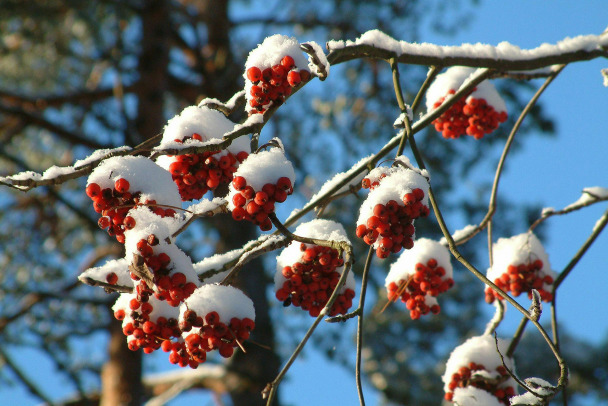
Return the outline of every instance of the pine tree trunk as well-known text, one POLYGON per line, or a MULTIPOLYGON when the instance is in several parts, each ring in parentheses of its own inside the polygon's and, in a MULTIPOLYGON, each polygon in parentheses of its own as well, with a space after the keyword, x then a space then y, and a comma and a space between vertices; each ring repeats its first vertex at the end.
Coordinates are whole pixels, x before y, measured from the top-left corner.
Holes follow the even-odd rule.
POLYGON ((103 367, 101 375, 102 386, 101 393, 100 406, 136 406, 142 404, 142 385, 141 381, 142 369, 142 351, 133 352, 128 349, 124 335, 122 331, 121 322, 112 318, 110 325, 110 340, 108 348, 109 359, 103 367))

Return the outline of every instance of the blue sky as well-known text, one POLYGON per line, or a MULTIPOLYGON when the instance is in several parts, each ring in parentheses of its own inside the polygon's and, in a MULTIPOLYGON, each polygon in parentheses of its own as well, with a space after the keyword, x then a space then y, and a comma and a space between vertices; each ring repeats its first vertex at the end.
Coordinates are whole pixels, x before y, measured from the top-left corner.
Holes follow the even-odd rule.
MULTIPOLYGON (((577 200, 583 187, 596 186, 608 187, 608 140, 606 136, 608 88, 602 86, 602 79, 599 70, 608 67, 607 59, 575 64, 566 68, 541 99, 549 115, 557 120, 557 137, 548 138, 532 134, 524 143, 524 148, 511 158, 500 185, 501 189, 508 192, 512 198, 559 209, 577 200)), ((544 42, 553 43, 565 37, 586 34, 600 34, 608 23, 608 8, 605 1, 554 1, 513 0, 506 2, 486 1, 473 9, 474 15, 467 27, 454 37, 443 37, 426 31, 420 40, 444 45, 457 45, 464 42, 496 44, 506 40, 523 48, 533 48, 544 42)), ((608 320, 605 316, 608 298, 604 291, 606 285, 608 234, 606 230, 560 288, 558 305, 561 322, 565 328, 590 341, 597 342, 608 335, 608 320)), ((311 351, 305 360, 296 361, 283 385, 281 395, 286 404, 298 405, 319 404, 340 404, 349 405, 358 403, 353 372, 326 362, 323 357, 311 351)), ((608 205, 603 203, 576 213, 547 220, 549 240, 544 242, 554 269, 560 272, 590 233, 594 224, 608 205)), ((0 397, 8 404, 37 404, 35 400, 18 391, 7 391, 2 387, 0 397)), ((509 309, 507 321, 500 332, 509 335, 520 318, 514 309, 509 309)), ((201 404, 201 394, 180 397, 173 405, 201 404)), ((448 218, 448 226, 454 231, 465 225, 448 218)), ((371 389, 366 391, 368 404, 375 404, 377 399, 371 389)), ((479 264, 479 268, 484 269, 488 264, 479 264)))

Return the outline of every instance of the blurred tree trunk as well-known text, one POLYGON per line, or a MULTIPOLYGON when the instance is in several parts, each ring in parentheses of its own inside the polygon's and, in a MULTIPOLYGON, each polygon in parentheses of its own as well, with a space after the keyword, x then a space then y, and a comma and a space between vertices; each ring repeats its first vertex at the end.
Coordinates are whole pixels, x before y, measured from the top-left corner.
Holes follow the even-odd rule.
MULTIPOLYGON (((166 120, 163 114, 165 95, 171 82, 168 69, 171 34, 167 20, 170 12, 167 0, 154 0, 145 3, 141 13, 142 25, 141 52, 139 56, 139 78, 135 92, 138 102, 135 126, 136 134, 126 133, 126 143, 136 144, 161 132, 166 120)), ((275 378, 281 361, 274 352, 274 332, 270 318, 266 292, 267 282, 261 260, 254 260, 242 271, 238 284, 254 302, 256 313, 256 327, 251 339, 263 345, 247 344, 246 354, 238 350, 230 362, 229 388, 235 388, 230 394, 234 405, 265 405, 260 393, 266 384, 275 378)), ((239 89, 237 80, 242 71, 236 66, 231 52, 227 0, 203 0, 192 2, 198 9, 208 32, 208 41, 201 50, 203 78, 202 87, 195 92, 187 91, 182 94, 211 97, 226 99, 239 89)), ((142 392, 141 377, 141 352, 132 352, 128 349, 119 323, 113 320, 109 350, 109 359, 102 374, 102 405, 140 405, 142 392)), ((231 219, 221 216, 223 221, 213 221, 220 236, 217 246, 217 253, 241 247, 248 241, 256 238, 256 227, 251 224, 239 223, 237 232, 231 219)), ((197 100, 188 100, 193 104, 197 100)), ((226 191, 218 191, 220 195, 226 191)))
POLYGON ((127 405, 131 406, 140 405, 142 401, 142 351, 131 351, 127 348, 125 337, 122 331, 121 322, 112 318, 110 325, 110 339, 108 349, 108 360, 102 369, 101 378, 102 382, 100 406, 116 406, 127 405))

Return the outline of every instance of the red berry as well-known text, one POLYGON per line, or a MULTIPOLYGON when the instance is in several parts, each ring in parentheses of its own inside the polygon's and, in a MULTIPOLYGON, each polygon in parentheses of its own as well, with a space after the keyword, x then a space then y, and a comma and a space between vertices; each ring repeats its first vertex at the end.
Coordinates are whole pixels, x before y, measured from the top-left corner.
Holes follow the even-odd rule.
POLYGON ((281 65, 288 71, 294 67, 295 66, 295 62, 293 58, 291 56, 287 55, 283 57, 281 61, 281 65))
POLYGON ((287 76, 287 80, 290 86, 294 87, 299 85, 302 81, 300 73, 296 71, 290 71, 287 76))
POLYGON ((257 67, 254 66, 247 69, 247 78, 252 82, 258 82, 262 77, 262 71, 257 67))
POLYGON ((101 187, 96 183, 90 183, 86 188, 86 194, 92 199, 94 199, 101 195, 101 187))
POLYGON ((115 183, 114 187, 117 192, 122 193, 126 192, 129 190, 130 186, 129 182, 125 179, 123 178, 119 178, 119 179, 115 181, 115 183))

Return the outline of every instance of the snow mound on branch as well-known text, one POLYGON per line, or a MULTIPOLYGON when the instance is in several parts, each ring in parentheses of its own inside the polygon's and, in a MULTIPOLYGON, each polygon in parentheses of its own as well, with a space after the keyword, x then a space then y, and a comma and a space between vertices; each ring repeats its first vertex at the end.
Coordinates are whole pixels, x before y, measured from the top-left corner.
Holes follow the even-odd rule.
POLYGON ((93 267, 86 270, 79 275, 78 278, 81 282, 86 283, 86 279, 89 278, 96 281, 107 283, 106 276, 112 273, 117 274, 118 278, 116 285, 131 287, 135 286, 134 285, 128 269, 129 263, 125 258, 120 258, 122 259, 110 260, 103 265, 98 267, 93 267))
MULTIPOLYGON (((543 265, 540 271, 546 275, 548 275, 555 279, 556 273, 552 270, 547 253, 538 238, 532 233, 525 233, 509 238, 500 238, 497 242, 493 244, 493 266, 487 270, 487 278, 493 281, 501 276, 502 274, 507 272, 509 265, 513 265, 528 264, 538 259, 542 261, 543 265)), ((550 285, 545 283, 544 288, 550 290, 550 285)))
POLYGON ((141 191, 140 201, 151 200, 156 200, 157 204, 167 205, 179 208, 181 208, 181 200, 177 186, 173 181, 170 173, 148 158, 141 156, 120 156, 106 159, 98 166, 93 171, 89 176, 87 184, 95 183, 99 184, 102 189, 107 188, 114 188, 115 181, 121 178, 126 179, 130 185, 129 192, 134 193, 132 192, 141 191))
MULTIPOLYGON (((216 284, 205 284, 198 288, 194 292, 180 307, 180 321, 183 320, 184 312, 189 309, 195 311, 199 316, 203 317, 207 314, 213 311, 218 313, 221 322, 228 324, 233 317, 241 319, 248 318, 255 322, 255 311, 253 303, 242 291, 234 287, 216 284)), ((190 333, 183 333, 186 335, 190 333)))
MULTIPOLYGON (((290 179, 292 186, 295 182, 295 171, 292 164, 286 157, 282 148, 270 148, 270 149, 249 155, 240 165, 233 177, 241 176, 245 178, 248 186, 252 186, 255 191, 261 191, 263 187, 266 183, 276 184, 279 178, 286 177, 290 179)), ((228 199, 230 211, 234 208, 232 201, 232 197, 237 192, 231 185, 228 199)))
MULTIPOLYGON (((426 105, 428 113, 434 109, 434 103, 447 94, 449 90, 453 90, 457 91, 476 73, 477 69, 468 67, 459 66, 455 66, 448 69, 443 73, 437 76, 429 88, 426 94, 426 105)), ((483 99, 498 112, 506 112, 506 105, 504 101, 500 96, 491 82, 486 80, 477 85, 476 90, 471 93, 466 99, 466 102, 473 98, 476 99, 483 99)))
MULTIPOLYGON (((190 146, 205 145, 207 141, 222 140, 224 135, 234 130, 235 124, 220 112, 206 107, 188 106, 181 113, 169 120, 164 128, 163 137, 159 145, 158 149, 186 146, 190 146), (203 139, 203 141, 194 140, 190 139, 183 144, 175 143, 175 140, 183 140, 187 137, 191 137, 194 133, 199 134, 203 139)), ((250 145, 247 137, 240 137, 232 141, 231 145, 224 151, 217 155, 222 156, 229 152, 235 155, 240 151, 250 152, 250 145)))
POLYGON ((445 275, 442 279, 453 278, 453 270, 450 253, 446 247, 438 242, 427 238, 421 238, 416 240, 415 244, 410 250, 402 252, 398 259, 391 265, 390 270, 385 281, 385 286, 387 286, 392 282, 398 283, 401 280, 406 280, 411 276, 415 275, 416 271, 416 263, 426 264, 432 258, 436 260, 438 267, 443 267, 445 271, 445 275))
POLYGON ((484 390, 472 386, 468 386, 464 388, 457 388, 454 390, 453 403, 459 406, 504 406, 496 397, 484 390))

